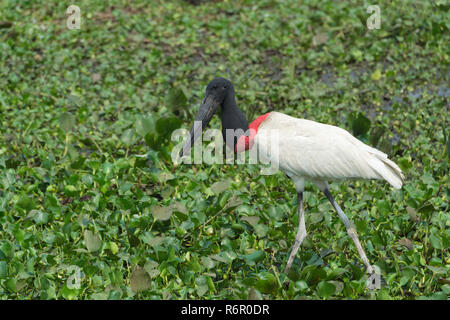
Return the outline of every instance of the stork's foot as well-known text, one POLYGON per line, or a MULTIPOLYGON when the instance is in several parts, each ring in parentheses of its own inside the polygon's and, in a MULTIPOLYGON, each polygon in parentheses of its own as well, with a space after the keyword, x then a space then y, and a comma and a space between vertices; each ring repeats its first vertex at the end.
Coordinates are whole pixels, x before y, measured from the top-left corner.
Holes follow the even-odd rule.
POLYGON ((293 265, 288 266, 287 264, 284 270, 284 274, 289 275, 289 274, 291 270, 291 266, 293 265))
POLYGON ((297 234, 301 236, 297 238, 299 239, 296 239, 292 247, 291 252, 286 265, 284 272, 286 274, 288 274, 291 267, 293 263, 301 243, 306 235, 306 230, 304 234, 303 235, 300 227, 300 232, 297 234))
POLYGON ((296 256, 296 254, 299 248, 300 244, 298 241, 295 241, 295 242, 291 250, 291 253, 289 257, 285 267, 284 272, 286 275, 288 274, 290 270, 296 256))
POLYGON ((289 266, 286 266, 284 272, 286 275, 287 275, 290 269, 290 268, 287 267, 289 266))
POLYGON ((298 196, 298 201, 299 205, 298 209, 299 219, 299 225, 294 244, 293 244, 284 272, 287 275, 293 263, 299 248, 302 242, 306 236, 306 232, 304 212, 303 205, 303 193, 299 191, 298 196))
POLYGON ((287 264, 284 270, 284 274, 285 272, 286 276, 289 272, 291 268, 291 264, 289 265, 287 264))

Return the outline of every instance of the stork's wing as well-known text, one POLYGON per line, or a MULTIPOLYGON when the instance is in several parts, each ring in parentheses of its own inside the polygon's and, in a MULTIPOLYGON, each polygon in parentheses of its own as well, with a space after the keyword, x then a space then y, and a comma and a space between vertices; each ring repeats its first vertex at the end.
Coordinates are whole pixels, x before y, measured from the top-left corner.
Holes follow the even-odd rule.
POLYGON ((400 169, 395 163, 388 159, 386 154, 361 142, 345 130, 334 126, 323 124, 308 120, 294 118, 277 112, 272 112, 261 125, 255 138, 255 145, 258 149, 259 154, 279 163, 279 168, 291 176, 303 177, 315 180, 335 180, 349 178, 361 178, 384 179, 396 188, 401 188, 404 177, 400 169), (278 146, 278 155, 275 147, 278 146))

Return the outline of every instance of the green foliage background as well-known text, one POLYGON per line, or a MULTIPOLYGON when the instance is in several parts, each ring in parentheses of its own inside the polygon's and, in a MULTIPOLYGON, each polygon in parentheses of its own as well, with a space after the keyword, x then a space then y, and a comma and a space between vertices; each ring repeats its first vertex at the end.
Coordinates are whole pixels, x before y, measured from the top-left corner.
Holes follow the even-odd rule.
MULTIPOLYGON (((350 299, 447 299, 450 292, 449 263, 449 192, 448 170, 449 148, 449 6, 447 1, 379 1, 382 29, 370 31, 366 26, 368 1, 257 0, 211 1, 197 6, 184 1, 77 1, 82 18, 80 31, 67 29, 65 12, 71 1, 30 1, 7 0, 0 2, 0 21, 13 22, 0 27, 0 299, 244 299, 249 298, 302 299, 317 298, 350 299), (250 120, 271 110, 336 125, 351 131, 362 140, 388 153, 404 170, 407 183, 398 191, 379 181, 356 181, 331 184, 333 192, 355 224, 370 261, 380 268, 383 279, 381 290, 367 290, 363 265, 342 224, 323 195, 308 184, 305 194, 308 237, 302 245, 290 276, 282 274, 297 227, 295 187, 284 175, 260 176, 257 166, 173 166, 170 158, 172 129, 189 126, 207 84, 215 75, 230 78, 235 84, 238 103, 250 120), (80 288, 73 287, 73 268, 81 270, 80 288)), ((215 117, 210 126, 220 128, 219 118, 215 117)))

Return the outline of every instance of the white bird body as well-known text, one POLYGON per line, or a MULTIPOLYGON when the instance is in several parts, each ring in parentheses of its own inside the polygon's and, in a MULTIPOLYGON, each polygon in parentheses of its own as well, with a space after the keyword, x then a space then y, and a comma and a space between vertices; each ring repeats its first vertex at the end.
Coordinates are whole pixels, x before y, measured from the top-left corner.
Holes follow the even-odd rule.
POLYGON ((227 131, 240 132, 232 144, 226 143, 238 153, 249 149, 257 155, 262 162, 274 164, 291 178, 297 188, 299 226, 292 249, 285 268, 285 273, 289 272, 299 247, 306 236, 305 215, 303 204, 303 193, 306 179, 310 181, 320 188, 337 212, 345 227, 369 273, 373 273, 374 269, 367 257, 360 242, 355 228, 331 194, 328 185, 328 181, 347 179, 383 179, 390 183, 394 188, 401 188, 404 177, 399 167, 388 158, 386 154, 361 142, 344 129, 308 120, 295 118, 278 112, 271 112, 257 118, 249 125, 245 116, 237 106, 233 86, 229 80, 222 78, 216 78, 207 85, 205 94, 196 117, 196 121, 202 121, 200 127, 194 125, 191 129, 191 138, 187 140, 181 152, 180 157, 191 148, 197 136, 195 132, 205 128, 218 108, 221 107, 222 134, 225 140, 227 131), (242 133, 250 128, 248 136, 242 133))
POLYGON ((257 147, 261 155, 265 158, 275 162, 278 157, 278 163, 280 170, 286 173, 294 182, 298 191, 302 191, 306 179, 323 189, 325 183, 332 180, 353 179, 363 178, 368 179, 383 179, 390 183, 394 188, 401 188, 404 177, 400 169, 395 163, 388 159, 386 154, 365 144, 341 128, 309 120, 296 118, 277 112, 271 112, 258 128, 254 141, 254 147, 257 147), (278 142, 278 156, 273 154, 271 144, 272 130, 277 130, 278 142))

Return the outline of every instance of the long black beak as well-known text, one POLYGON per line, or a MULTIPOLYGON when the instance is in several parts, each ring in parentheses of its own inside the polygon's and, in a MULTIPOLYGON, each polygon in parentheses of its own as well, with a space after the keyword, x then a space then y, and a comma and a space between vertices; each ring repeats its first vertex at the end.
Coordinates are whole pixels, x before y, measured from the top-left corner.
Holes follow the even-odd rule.
POLYGON ((194 124, 190 131, 190 139, 188 139, 180 152, 180 158, 188 152, 194 144, 194 143, 201 135, 202 131, 206 128, 217 109, 219 105, 212 96, 207 95, 203 99, 198 112, 195 118, 194 124))

